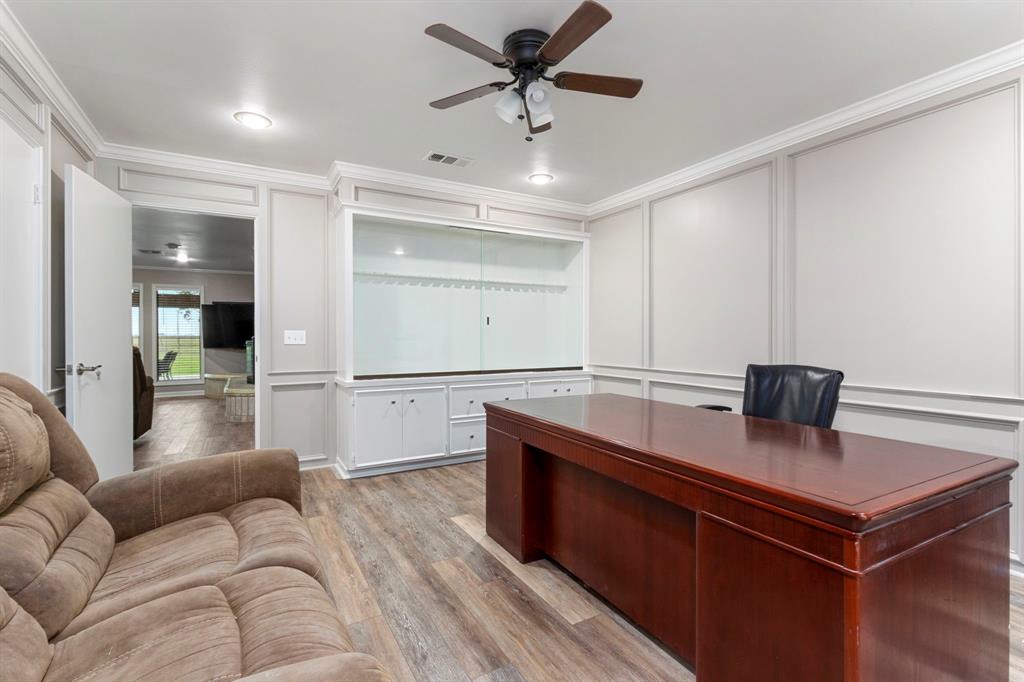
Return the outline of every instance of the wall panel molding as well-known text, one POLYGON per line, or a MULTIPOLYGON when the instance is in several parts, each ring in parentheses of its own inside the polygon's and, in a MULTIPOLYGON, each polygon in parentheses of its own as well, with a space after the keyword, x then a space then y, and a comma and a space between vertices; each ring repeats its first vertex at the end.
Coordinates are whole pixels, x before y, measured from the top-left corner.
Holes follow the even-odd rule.
POLYGON ((800 143, 913 104, 1024 65, 1024 41, 1018 41, 1004 47, 832 112, 645 183, 590 204, 587 208, 589 214, 596 215, 626 204, 765 155, 771 154, 800 143))
POLYGON ((118 191, 129 192, 160 196, 191 199, 247 206, 257 206, 259 202, 258 189, 255 184, 244 184, 212 180, 206 178, 141 170, 120 166, 118 170, 118 191))

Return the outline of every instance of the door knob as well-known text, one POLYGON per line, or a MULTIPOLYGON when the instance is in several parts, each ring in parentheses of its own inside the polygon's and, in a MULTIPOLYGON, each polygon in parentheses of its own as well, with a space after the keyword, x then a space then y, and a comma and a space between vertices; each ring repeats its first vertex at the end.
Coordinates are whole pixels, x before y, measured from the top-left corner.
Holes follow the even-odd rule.
POLYGON ((80 376, 86 372, 91 372, 95 373, 97 379, 101 379, 101 374, 100 370, 102 366, 101 364, 91 366, 87 366, 82 363, 78 363, 76 369, 76 374, 80 376))

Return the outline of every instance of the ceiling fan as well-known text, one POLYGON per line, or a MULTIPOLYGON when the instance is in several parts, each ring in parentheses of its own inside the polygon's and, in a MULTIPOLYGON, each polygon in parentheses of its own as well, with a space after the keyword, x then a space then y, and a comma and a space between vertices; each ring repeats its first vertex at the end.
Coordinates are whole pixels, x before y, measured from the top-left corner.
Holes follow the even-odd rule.
POLYGON ((547 75, 548 69, 558 64, 611 19, 611 13, 596 1, 585 0, 552 35, 538 29, 522 29, 508 35, 503 42, 503 52, 499 52, 444 24, 434 24, 425 30, 426 34, 510 72, 512 80, 494 82, 431 102, 430 106, 437 109, 446 109, 497 92, 505 92, 495 105, 496 114, 509 124, 525 118, 531 136, 550 130, 553 117, 551 91, 544 83, 548 82, 559 89, 628 98, 635 97, 644 82, 639 79, 561 71, 552 77, 547 75))

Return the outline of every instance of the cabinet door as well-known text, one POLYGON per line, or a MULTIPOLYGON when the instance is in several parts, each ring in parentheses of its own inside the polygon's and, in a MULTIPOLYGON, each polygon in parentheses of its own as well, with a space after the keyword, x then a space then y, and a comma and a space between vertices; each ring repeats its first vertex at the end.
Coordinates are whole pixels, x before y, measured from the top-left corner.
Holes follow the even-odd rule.
POLYGON ((417 459, 442 456, 446 454, 446 435, 448 424, 446 393, 444 387, 431 387, 404 391, 402 397, 402 407, 403 411, 402 428, 403 435, 402 460, 417 459))
POLYGON ((368 391, 355 393, 355 450, 353 460, 355 468, 396 461, 402 458, 403 427, 402 408, 403 395, 401 391, 368 391))

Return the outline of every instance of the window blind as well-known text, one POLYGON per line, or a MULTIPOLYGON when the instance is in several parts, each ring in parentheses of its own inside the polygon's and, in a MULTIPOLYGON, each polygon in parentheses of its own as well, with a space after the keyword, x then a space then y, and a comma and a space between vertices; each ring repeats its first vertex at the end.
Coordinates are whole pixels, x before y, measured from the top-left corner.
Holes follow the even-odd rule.
POLYGON ((156 292, 157 350, 158 381, 201 379, 202 373, 201 317, 201 293, 198 289, 182 288, 158 288, 156 292))

